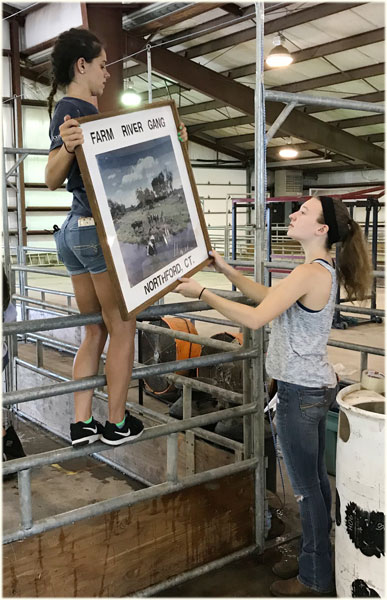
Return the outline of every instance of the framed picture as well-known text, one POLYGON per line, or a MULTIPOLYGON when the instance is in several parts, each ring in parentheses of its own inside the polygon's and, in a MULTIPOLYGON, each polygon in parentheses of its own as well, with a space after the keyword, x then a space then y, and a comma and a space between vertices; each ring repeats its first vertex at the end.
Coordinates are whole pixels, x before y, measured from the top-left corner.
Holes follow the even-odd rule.
POLYGON ((84 137, 84 143, 76 149, 76 154, 102 248, 118 301, 122 318, 126 320, 176 287, 179 277, 192 275, 209 263, 208 252, 211 248, 207 230, 186 148, 178 139, 177 132, 179 117, 173 101, 150 104, 138 109, 95 115, 79 119, 84 137))

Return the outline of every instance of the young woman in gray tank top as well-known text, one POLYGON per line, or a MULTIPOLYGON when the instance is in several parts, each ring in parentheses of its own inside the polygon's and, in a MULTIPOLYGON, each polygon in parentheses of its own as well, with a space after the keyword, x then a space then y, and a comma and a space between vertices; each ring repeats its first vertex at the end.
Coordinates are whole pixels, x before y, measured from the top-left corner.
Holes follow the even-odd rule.
MULTIPOLYGON (((211 252, 216 270, 224 274, 244 295, 259 303, 257 307, 249 307, 220 297, 203 287, 196 280, 184 278, 175 290, 187 297, 200 298, 232 321, 255 330, 273 321, 266 363, 268 375, 276 379, 278 386, 277 431, 287 470, 299 506, 302 528, 302 541, 299 561, 294 573, 285 573, 289 579, 274 582, 270 588, 274 596, 312 596, 331 593, 333 589, 331 555, 329 536, 331 525, 331 492, 324 459, 326 414, 336 395, 337 380, 332 366, 328 361, 326 347, 332 321, 337 286, 336 279, 345 289, 349 299, 363 300, 366 296, 371 282, 371 267, 364 235, 356 222, 351 218, 345 205, 339 199, 328 197, 312 197, 301 205, 300 209, 291 215, 287 235, 302 244, 306 260, 273 288, 256 283, 245 277, 229 265, 215 252, 211 252), (341 243, 337 270, 333 264, 330 248, 337 242, 341 243)), ((278 564, 277 574, 286 576, 278 564)))

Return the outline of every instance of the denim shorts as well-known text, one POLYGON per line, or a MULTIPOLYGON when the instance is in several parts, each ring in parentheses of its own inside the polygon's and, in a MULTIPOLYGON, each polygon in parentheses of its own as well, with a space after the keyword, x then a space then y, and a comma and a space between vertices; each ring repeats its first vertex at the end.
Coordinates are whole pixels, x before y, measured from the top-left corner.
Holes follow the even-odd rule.
POLYGON ((60 230, 54 231, 54 238, 56 245, 59 260, 63 262, 67 269, 70 275, 77 275, 87 273, 98 274, 108 270, 105 261, 95 225, 85 226, 78 226, 78 220, 81 216, 70 213, 64 222, 60 230))

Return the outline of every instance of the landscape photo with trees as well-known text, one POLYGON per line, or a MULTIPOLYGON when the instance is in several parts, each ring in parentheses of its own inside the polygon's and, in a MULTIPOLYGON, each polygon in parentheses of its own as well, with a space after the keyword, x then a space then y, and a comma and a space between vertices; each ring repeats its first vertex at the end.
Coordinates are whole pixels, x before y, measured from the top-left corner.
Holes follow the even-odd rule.
POLYGON ((108 203, 131 287, 137 284, 181 256, 197 247, 186 200, 170 136, 157 139, 103 153, 96 156, 108 203))

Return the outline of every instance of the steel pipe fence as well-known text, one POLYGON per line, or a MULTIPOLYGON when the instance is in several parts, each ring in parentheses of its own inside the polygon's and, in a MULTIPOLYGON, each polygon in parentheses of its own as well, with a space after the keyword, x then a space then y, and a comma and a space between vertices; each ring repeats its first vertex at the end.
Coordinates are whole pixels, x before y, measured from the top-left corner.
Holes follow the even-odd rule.
MULTIPOLYGON (((201 484, 255 468, 257 464, 257 459, 253 458, 238 463, 216 468, 189 476, 178 482, 166 482, 154 485, 152 487, 139 490, 100 502, 36 521, 27 529, 22 529, 3 535, 3 543, 11 543, 61 527, 73 524, 82 520, 114 511, 153 499, 159 498, 168 494, 186 489, 201 484)), ((27 517, 22 515, 22 519, 27 517)))
MULTIPOLYGON (((203 366, 211 366, 221 363, 225 363, 254 358, 258 355, 258 350, 241 350, 233 352, 218 353, 201 357, 150 365, 133 369, 132 379, 143 379, 147 377, 203 366)), ((13 404, 28 402, 33 400, 51 397, 54 395, 61 395, 73 392, 106 386, 106 377, 103 375, 95 375, 97 376, 88 377, 61 384, 56 384, 34 388, 25 389, 6 393, 3 397, 3 406, 9 406, 13 404)))
MULTIPOLYGON (((241 405, 241 394, 222 389, 191 378, 180 375, 172 374, 164 374, 164 378, 180 387, 186 386, 196 390, 203 391, 217 397, 218 402, 227 406, 230 404, 237 405, 241 405)), ((199 438, 219 444, 234 451, 234 453, 240 455, 243 448, 243 444, 230 438, 226 438, 211 431, 199 428, 196 428, 192 430, 199 438)), ((146 417, 158 423, 166 423, 173 422, 177 419, 153 410, 148 407, 126 401, 126 408, 138 415, 146 417)), ((57 374, 40 367, 35 366, 25 361, 15 358, 16 364, 35 372, 58 381, 72 381, 68 378, 57 374)), ((101 400, 107 404, 109 395, 101 391, 95 391, 93 395, 96 398, 101 400)), ((149 481, 144 483, 150 485, 149 481)), ((135 478, 139 478, 136 474, 135 478)))

